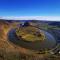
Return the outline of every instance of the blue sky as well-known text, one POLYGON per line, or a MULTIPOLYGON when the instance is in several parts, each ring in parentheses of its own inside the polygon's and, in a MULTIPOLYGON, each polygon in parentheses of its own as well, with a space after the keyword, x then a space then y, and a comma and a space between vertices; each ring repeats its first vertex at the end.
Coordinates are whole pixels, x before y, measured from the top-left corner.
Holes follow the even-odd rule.
POLYGON ((0 16, 60 16, 60 0, 0 0, 0 16))

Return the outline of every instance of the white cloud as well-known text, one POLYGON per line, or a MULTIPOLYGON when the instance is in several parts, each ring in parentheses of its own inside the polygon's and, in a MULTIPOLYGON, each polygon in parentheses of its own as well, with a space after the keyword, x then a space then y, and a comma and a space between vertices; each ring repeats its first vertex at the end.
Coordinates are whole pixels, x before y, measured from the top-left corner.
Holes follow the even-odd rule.
POLYGON ((7 17, 0 17, 0 19, 5 19, 10 20, 8 19, 17 20, 40 20, 53 21, 60 21, 60 16, 19 16, 13 17, 15 16, 9 16, 11 17, 5 16, 7 17))

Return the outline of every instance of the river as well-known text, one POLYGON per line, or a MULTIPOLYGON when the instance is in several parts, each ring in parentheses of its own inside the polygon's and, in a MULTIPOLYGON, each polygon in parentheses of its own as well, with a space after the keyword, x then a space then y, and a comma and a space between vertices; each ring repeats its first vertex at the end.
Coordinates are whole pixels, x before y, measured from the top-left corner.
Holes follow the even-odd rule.
POLYGON ((8 34, 8 40, 13 43, 20 46, 21 47, 22 47, 34 50, 38 50, 38 51, 46 49, 53 49, 56 45, 56 41, 53 35, 52 35, 46 31, 44 31, 46 38, 44 41, 45 42, 37 41, 33 42, 35 43, 27 42, 26 42, 21 39, 19 40, 16 34, 14 29, 11 29, 8 34))

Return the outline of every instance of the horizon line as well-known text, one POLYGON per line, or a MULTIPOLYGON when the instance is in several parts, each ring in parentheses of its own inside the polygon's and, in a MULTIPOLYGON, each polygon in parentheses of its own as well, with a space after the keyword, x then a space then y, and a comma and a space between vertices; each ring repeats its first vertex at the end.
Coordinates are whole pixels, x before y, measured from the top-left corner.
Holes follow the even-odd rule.
POLYGON ((0 16, 0 19, 13 20, 40 20, 53 21, 60 21, 60 16, 0 16))

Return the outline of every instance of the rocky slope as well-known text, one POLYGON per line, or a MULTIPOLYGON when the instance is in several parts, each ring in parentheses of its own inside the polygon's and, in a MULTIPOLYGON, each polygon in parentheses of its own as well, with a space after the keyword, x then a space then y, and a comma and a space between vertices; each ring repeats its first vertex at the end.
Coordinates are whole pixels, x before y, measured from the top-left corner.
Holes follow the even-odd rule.
POLYGON ((45 54, 38 54, 40 53, 36 54, 28 54, 28 52, 31 52, 29 51, 24 48, 18 46, 8 41, 8 33, 10 29, 14 27, 15 29, 16 23, 17 22, 11 23, 10 23, 6 21, 0 21, 0 60, 60 60, 60 57, 56 56, 52 56, 47 54, 43 55, 45 54))

